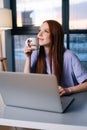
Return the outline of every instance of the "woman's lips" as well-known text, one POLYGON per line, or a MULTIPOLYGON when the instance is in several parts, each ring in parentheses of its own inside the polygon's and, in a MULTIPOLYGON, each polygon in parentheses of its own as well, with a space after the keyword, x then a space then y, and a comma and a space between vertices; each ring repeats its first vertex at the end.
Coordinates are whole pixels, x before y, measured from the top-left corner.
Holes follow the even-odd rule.
POLYGON ((39 41, 43 41, 45 39, 39 38, 39 41))

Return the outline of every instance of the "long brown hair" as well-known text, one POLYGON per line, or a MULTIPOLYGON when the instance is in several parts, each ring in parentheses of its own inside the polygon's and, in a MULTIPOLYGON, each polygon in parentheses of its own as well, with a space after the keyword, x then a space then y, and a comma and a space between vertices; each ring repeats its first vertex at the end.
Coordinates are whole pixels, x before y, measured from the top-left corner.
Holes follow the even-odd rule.
MULTIPOLYGON (((58 83, 59 85, 61 81, 61 77, 63 68, 63 61, 64 45, 64 32, 62 27, 61 24, 54 20, 47 20, 43 22, 43 23, 47 22, 50 30, 50 36, 52 43, 51 41, 50 53, 49 51, 49 56, 50 70, 52 74, 52 63, 54 67, 54 74, 55 74, 57 78, 58 83)), ((46 65, 45 56, 46 58, 45 54, 45 51, 43 46, 40 47, 40 48, 37 64, 37 73, 46 73, 46 65)))

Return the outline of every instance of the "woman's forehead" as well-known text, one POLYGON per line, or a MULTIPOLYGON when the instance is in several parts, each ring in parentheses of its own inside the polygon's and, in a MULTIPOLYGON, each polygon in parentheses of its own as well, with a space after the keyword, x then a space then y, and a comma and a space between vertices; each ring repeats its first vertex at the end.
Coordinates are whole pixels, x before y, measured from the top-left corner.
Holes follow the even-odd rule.
POLYGON ((44 28, 49 30, 49 26, 47 22, 46 22, 42 23, 43 24, 39 27, 43 29, 44 29, 44 28))

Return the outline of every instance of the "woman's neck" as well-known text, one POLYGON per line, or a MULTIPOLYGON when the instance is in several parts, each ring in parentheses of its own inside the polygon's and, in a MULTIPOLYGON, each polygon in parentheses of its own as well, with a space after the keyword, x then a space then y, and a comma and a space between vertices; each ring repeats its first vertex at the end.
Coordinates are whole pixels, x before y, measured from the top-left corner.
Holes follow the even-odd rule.
POLYGON ((49 54, 50 47, 48 46, 44 46, 45 52, 48 56, 49 54))

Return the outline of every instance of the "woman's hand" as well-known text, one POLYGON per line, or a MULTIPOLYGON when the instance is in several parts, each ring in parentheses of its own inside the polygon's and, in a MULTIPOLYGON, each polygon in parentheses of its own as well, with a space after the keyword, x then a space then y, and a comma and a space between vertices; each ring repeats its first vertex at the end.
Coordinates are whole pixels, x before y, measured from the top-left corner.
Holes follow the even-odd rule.
POLYGON ((67 95, 71 94, 71 88, 64 88, 60 86, 58 86, 60 96, 67 95))
POLYGON ((26 55, 26 57, 29 57, 31 55, 32 51, 31 44, 30 46, 31 42, 28 38, 25 42, 24 51, 24 52, 26 55))

